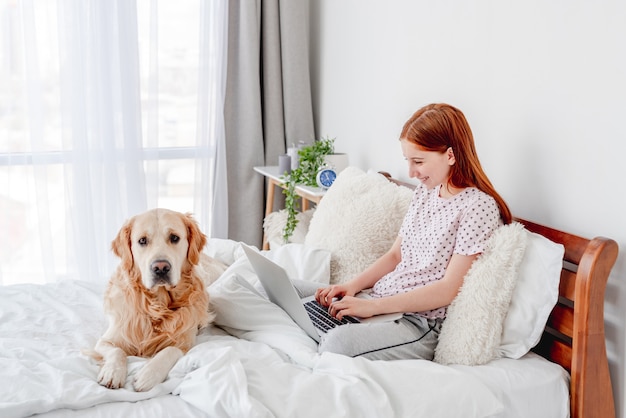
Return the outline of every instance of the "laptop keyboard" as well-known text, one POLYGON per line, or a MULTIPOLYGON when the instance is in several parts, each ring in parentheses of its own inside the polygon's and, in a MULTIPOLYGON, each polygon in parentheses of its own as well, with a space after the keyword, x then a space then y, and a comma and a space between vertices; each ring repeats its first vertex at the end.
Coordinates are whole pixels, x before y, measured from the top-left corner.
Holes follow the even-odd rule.
POLYGON ((339 320, 333 317, 329 314, 327 309, 314 299, 305 303, 304 304, 305 308, 314 325, 325 332, 337 326, 352 323, 358 323, 358 320, 350 316, 346 316, 339 320))

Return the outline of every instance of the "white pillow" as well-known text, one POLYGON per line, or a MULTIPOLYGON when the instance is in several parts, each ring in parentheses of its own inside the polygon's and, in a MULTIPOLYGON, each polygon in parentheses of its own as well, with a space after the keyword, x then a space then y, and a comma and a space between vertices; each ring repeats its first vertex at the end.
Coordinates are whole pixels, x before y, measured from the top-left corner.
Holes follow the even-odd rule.
POLYGON ((240 249, 240 242, 234 240, 215 238, 209 238, 203 252, 227 265, 231 265, 241 254, 243 250, 240 249))
POLYGON ((520 266, 517 283, 512 296, 511 305, 505 320, 501 344, 499 351, 500 356, 517 359, 521 357, 537 344, 540 339, 550 314, 558 300, 560 276, 563 265, 564 246, 551 241, 541 235, 527 231, 528 237, 528 245, 520 266))
MULTIPOLYGON (((302 244, 293 243, 284 245, 274 250, 262 251, 263 255, 285 269, 288 276, 291 280, 302 280, 311 281, 324 284, 328 284, 330 279, 330 265, 331 255, 329 251, 322 249, 307 247, 302 244)), ((221 276, 229 276, 237 275, 245 279, 254 286, 260 286, 257 275, 251 265, 244 253, 239 242, 237 248, 234 252, 234 261, 221 276)))
POLYGON ((480 365, 498 357, 498 348, 500 344, 504 320, 507 313, 515 285, 518 271, 526 247, 527 237, 526 231, 520 223, 515 222, 496 229, 488 240, 485 250, 474 262, 464 278, 464 282, 458 294, 448 308, 447 315, 442 327, 434 358, 436 362, 444 364, 480 365))
POLYGON ((348 167, 341 172, 318 205, 312 219, 304 242, 306 246, 325 249, 331 252, 330 282, 333 284, 347 281, 370 265, 391 247, 396 238, 414 192, 408 188, 399 186, 387 180, 383 175, 374 172, 366 173, 357 167, 348 167))

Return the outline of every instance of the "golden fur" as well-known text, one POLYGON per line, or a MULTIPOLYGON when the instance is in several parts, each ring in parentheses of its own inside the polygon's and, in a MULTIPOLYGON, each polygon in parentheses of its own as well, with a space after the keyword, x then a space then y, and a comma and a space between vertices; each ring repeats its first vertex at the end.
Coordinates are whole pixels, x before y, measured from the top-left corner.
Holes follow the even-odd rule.
POLYGON ((124 386, 126 378, 126 356, 136 356, 153 358, 136 375, 134 385, 136 390, 148 390, 165 379, 169 370, 178 359, 194 345, 198 329, 207 326, 214 318, 209 306, 209 295, 205 288, 224 271, 226 266, 202 253, 207 240, 191 215, 162 209, 155 209, 129 219, 120 230, 112 243, 112 251, 122 260, 110 281, 104 297, 104 308, 109 320, 109 327, 97 344, 94 356, 104 361, 98 379, 100 384, 112 388, 124 386))

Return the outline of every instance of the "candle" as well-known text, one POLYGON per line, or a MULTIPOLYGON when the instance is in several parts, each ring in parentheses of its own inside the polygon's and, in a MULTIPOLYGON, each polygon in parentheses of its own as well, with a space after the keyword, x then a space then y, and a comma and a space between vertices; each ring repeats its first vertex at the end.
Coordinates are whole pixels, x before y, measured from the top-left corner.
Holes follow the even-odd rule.
POLYGON ((291 169, 293 170, 297 169, 299 165, 299 160, 298 149, 295 145, 291 145, 293 146, 288 148, 287 153, 291 160, 291 169))
POLYGON ((278 160, 279 171, 279 175, 281 175, 286 174, 284 175, 290 174, 292 167, 291 157, 292 156, 284 154, 286 155, 279 155, 278 160))

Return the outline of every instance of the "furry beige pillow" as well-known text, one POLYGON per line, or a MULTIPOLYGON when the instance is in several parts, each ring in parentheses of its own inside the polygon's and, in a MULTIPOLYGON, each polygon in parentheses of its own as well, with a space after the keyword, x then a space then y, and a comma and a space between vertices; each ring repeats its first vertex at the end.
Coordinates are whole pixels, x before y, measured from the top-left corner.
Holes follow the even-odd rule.
POLYGON ((304 245, 331 251, 331 284, 345 282, 366 268, 389 249, 395 240, 412 197, 413 191, 390 182, 381 174, 374 172, 367 173, 356 167, 349 167, 341 172, 318 205, 311 221, 304 245))
POLYGON ((526 248, 528 235, 522 224, 516 222, 498 228, 490 237, 485 250, 474 262, 465 277, 464 282, 458 294, 448 308, 447 316, 443 324, 435 352, 434 361, 443 364, 481 365, 501 356, 498 351, 500 345, 504 321, 507 314, 516 282, 520 265, 526 248))
MULTIPOLYGON (((268 214, 265 218, 263 224, 264 232, 268 241, 270 249, 275 249, 285 245, 283 237, 283 231, 287 221, 287 213, 285 209, 268 214)), ((298 222, 292 234, 289 238, 288 243, 304 243, 305 237, 307 233, 311 219, 315 210, 316 209, 310 209, 304 212, 300 212, 295 216, 298 222)))

